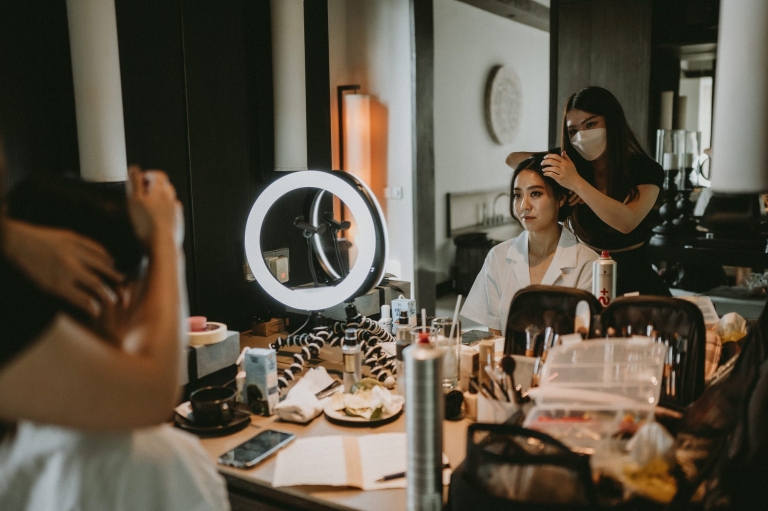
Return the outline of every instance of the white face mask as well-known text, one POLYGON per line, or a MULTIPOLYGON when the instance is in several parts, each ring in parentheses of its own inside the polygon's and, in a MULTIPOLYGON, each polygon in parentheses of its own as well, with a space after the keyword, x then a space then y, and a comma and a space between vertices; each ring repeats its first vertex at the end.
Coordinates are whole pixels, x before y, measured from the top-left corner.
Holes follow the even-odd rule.
POLYGON ((606 128, 598 128, 589 130, 579 131, 569 140, 580 155, 587 161, 593 161, 605 152, 607 145, 606 128))

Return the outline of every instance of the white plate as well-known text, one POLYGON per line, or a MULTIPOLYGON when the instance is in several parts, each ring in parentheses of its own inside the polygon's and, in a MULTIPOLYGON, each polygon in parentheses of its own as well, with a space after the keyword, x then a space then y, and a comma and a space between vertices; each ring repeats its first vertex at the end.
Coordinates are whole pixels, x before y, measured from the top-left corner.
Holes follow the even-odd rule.
POLYGON ((343 410, 333 410, 330 402, 325 405, 323 411, 327 418, 332 422, 360 425, 364 424, 371 425, 376 425, 396 419, 402 412, 403 408, 403 404, 401 403, 395 412, 390 414, 385 414, 378 419, 370 420, 357 416, 349 416, 343 410))

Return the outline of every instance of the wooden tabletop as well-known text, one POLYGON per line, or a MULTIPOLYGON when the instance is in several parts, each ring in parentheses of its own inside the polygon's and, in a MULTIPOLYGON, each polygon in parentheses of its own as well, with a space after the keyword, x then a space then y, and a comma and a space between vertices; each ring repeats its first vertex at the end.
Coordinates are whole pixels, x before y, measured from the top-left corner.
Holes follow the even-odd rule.
MULTIPOLYGON (((348 488, 304 486, 273 488, 271 484, 277 456, 273 455, 255 467, 245 470, 220 465, 219 470, 227 479, 231 489, 241 483, 243 492, 252 492, 255 499, 271 502, 277 507, 289 506, 301 509, 368 510, 406 510, 406 489, 393 489, 370 491, 348 488)), ((215 463, 221 455, 266 429, 272 429, 295 433, 298 438, 332 435, 352 435, 356 436, 378 433, 405 432, 405 415, 401 416, 394 422, 377 427, 348 427, 332 424, 322 414, 306 425, 301 425, 282 421, 275 416, 271 417, 252 416, 251 424, 243 430, 228 436, 216 438, 202 439, 202 443, 215 463)), ((465 457, 466 435, 469 421, 464 420, 456 422, 444 421, 444 450, 453 468, 457 467, 465 457)))

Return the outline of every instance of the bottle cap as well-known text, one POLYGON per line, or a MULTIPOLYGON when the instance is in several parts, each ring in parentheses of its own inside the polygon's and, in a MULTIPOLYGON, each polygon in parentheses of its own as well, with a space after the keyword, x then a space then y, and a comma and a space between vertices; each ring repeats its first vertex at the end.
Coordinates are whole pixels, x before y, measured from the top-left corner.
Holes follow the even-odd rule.
POLYGON ((430 344, 428 332, 419 332, 418 344, 430 344))
POLYGON ((604 251, 601 252, 600 258, 603 259, 610 259, 610 254, 609 252, 604 250, 604 251))
POLYGON ((408 311, 404 309, 400 309, 399 314, 398 323, 401 325, 408 325, 409 321, 408 315, 408 311))
POLYGON ((350 302, 345 308, 345 311, 347 319, 350 320, 357 317, 359 313, 354 303, 350 302))
POLYGON ((391 317, 391 308, 390 306, 385 304, 381 306, 381 319, 390 319, 391 317))
POLYGON ((356 345, 357 343, 357 330, 354 328, 347 328, 345 331, 345 339, 344 344, 347 345, 356 345))

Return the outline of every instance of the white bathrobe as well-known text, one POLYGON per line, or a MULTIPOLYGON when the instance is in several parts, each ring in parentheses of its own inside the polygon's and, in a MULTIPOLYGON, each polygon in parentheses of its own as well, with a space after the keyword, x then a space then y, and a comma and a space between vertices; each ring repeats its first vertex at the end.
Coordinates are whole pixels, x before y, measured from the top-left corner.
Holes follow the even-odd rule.
MULTIPOLYGON (((489 253, 473 285, 461 311, 461 316, 504 333, 512 299, 517 291, 530 285, 530 278, 528 248, 528 232, 524 231, 519 236, 495 246, 489 253)), ((563 227, 553 259, 542 280, 542 285, 571 287, 591 291, 592 275, 592 262, 599 257, 594 251, 579 242, 575 235, 563 227)))
POLYGON ((123 433, 89 433, 22 422, 15 436, 0 443, 0 510, 37 511, 135 511, 139 510, 188 511, 230 510, 225 482, 196 437, 166 425, 123 433))

